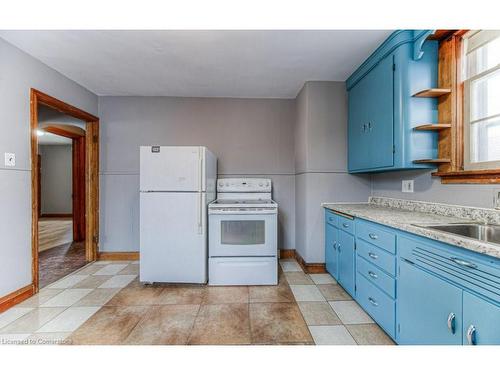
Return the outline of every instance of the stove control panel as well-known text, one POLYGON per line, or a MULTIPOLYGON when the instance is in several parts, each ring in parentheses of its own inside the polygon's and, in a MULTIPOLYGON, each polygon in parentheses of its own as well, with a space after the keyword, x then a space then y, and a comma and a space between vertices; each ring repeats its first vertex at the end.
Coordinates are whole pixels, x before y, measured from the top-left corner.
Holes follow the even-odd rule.
POLYGON ((271 179, 259 178, 225 178, 217 180, 217 192, 233 192, 237 193, 246 192, 271 192, 272 188, 272 184, 271 179))

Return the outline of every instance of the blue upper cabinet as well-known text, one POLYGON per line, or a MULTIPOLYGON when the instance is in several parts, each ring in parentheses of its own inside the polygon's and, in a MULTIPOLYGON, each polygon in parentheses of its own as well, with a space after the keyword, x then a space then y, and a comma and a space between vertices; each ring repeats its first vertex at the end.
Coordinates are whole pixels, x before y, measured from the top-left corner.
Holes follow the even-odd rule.
POLYGON ((432 132, 414 131, 415 126, 437 122, 437 100, 429 98, 415 98, 413 94, 437 85, 438 41, 425 40, 432 30, 400 30, 393 33, 349 78, 346 84, 349 99, 348 118, 348 168, 350 173, 370 172, 409 169, 433 168, 432 164, 414 164, 414 160, 435 158, 437 154, 437 135, 432 132))

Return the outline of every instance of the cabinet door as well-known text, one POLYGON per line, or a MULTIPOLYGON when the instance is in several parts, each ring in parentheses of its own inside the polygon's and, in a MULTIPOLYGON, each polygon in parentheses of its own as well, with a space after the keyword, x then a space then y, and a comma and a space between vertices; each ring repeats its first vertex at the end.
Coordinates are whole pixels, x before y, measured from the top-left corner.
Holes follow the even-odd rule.
POLYGON ((367 145, 367 127, 366 112, 367 92, 364 78, 349 91, 348 118, 348 167, 350 171, 360 170, 368 168, 369 164, 369 151, 367 145))
POLYGON ((500 344, 500 307, 491 303, 468 292, 464 291, 463 294, 463 344, 476 345, 500 344))
POLYGON ((369 162, 369 168, 373 169, 393 166, 394 150, 394 126, 393 122, 394 108, 394 87, 393 54, 384 59, 364 78, 365 82, 365 87, 368 97, 366 101, 367 111, 368 156, 369 162))
POLYGON ((325 257, 326 269, 334 278, 338 280, 338 254, 337 250, 338 242, 338 229, 329 224, 326 224, 325 237, 325 257))
POLYGON ((399 344, 418 344, 433 345, 437 344, 462 345, 462 290, 427 272, 420 269, 402 259, 399 266, 397 312, 399 326, 397 335, 399 344))
POLYGON ((339 277, 338 281, 351 296, 355 296, 355 263, 354 240, 353 236, 339 229, 338 236, 338 243, 339 271, 339 277))

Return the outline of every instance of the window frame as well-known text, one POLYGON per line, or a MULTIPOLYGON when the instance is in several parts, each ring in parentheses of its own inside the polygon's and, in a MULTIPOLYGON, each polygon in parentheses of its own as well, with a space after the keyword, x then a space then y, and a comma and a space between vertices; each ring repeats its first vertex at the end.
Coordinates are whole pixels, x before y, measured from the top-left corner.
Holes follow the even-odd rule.
MULTIPOLYGON (((471 132, 470 111, 471 97, 470 99, 471 89, 471 84, 475 81, 495 72, 500 72, 500 64, 498 64, 472 77, 465 79, 460 83, 463 84, 462 97, 463 122, 462 120, 464 142, 463 143, 463 151, 464 171, 489 170, 495 170, 500 169, 500 160, 481 162, 471 162, 471 132)), ((466 38, 468 33, 462 36, 461 45, 461 50, 462 57, 459 61, 460 65, 458 67, 462 73, 464 70, 465 51, 463 49, 463 39, 466 38)), ((483 120, 489 119, 486 116, 483 120)))
POLYGON ((464 169, 471 167, 465 162, 466 156, 466 137, 465 132, 470 130, 465 112, 465 83, 462 79, 462 67, 464 38, 470 30, 436 30, 429 38, 440 42, 439 55, 439 67, 438 71, 439 81, 450 82, 450 86, 444 85, 452 89, 449 98, 439 99, 438 104, 439 117, 441 122, 451 122, 452 128, 440 132, 438 146, 439 154, 445 153, 452 161, 448 164, 441 164, 436 172, 431 175, 440 178, 442 184, 500 184, 500 168, 487 169, 483 166, 477 165, 477 169, 464 169))

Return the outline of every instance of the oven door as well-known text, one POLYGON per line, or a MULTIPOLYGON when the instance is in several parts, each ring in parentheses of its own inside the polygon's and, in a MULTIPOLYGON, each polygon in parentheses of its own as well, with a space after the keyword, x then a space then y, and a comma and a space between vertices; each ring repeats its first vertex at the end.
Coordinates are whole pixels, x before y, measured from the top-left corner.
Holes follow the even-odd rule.
POLYGON ((209 256, 214 257, 243 256, 241 257, 258 256, 277 256, 277 213, 273 214, 211 214, 209 217, 209 256))

